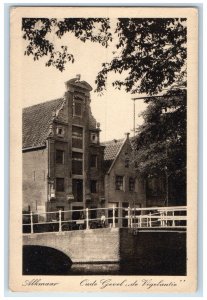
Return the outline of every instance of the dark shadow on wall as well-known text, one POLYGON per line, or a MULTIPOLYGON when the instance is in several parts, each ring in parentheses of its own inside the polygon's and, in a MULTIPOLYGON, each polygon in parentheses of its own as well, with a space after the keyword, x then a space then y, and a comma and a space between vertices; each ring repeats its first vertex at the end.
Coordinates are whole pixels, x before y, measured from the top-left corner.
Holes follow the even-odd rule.
POLYGON ((67 273, 70 268, 71 268, 72 262, 69 257, 64 254, 61 252, 49 247, 35 246, 23 246, 23 265, 22 267, 23 275, 62 275, 67 273))

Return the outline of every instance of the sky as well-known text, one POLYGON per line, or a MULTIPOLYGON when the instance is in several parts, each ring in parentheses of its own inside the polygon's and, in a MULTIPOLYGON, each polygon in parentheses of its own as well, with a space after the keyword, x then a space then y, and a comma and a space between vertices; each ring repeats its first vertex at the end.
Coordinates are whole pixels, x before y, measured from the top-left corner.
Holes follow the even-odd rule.
MULTIPOLYGON (((125 133, 128 132, 133 136, 133 104, 132 97, 140 95, 132 95, 122 90, 115 89, 111 84, 113 79, 117 79, 117 74, 109 75, 107 83, 106 90, 102 96, 98 96, 94 91, 95 87, 95 80, 103 62, 110 61, 114 48, 113 44, 107 49, 96 43, 92 43, 88 40, 85 44, 71 34, 67 34, 60 40, 54 39, 56 46, 67 45, 70 53, 74 55, 75 60, 74 64, 67 64, 64 72, 61 72, 53 67, 45 67, 45 58, 34 62, 31 56, 24 56, 25 41, 22 41, 22 72, 21 74, 23 107, 30 106, 39 103, 58 98, 63 96, 65 92, 65 82, 70 79, 76 77, 76 74, 81 74, 81 80, 87 81, 93 88, 91 95, 91 106, 92 112, 97 121, 101 123, 101 141, 123 138, 125 133)), ((137 115, 147 107, 142 100, 136 102, 136 125, 141 124, 144 120, 137 115)))

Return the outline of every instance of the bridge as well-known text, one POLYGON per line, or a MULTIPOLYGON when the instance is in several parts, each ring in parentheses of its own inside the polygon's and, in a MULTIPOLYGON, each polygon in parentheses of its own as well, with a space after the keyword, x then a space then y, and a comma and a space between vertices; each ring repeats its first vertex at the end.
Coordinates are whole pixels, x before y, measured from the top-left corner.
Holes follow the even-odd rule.
POLYGON ((67 256, 73 264, 102 263, 114 263, 146 261, 150 266, 158 260, 154 258, 159 256, 162 263, 168 256, 168 264, 175 264, 174 260, 170 259, 171 254, 177 258, 182 257, 182 261, 178 260, 178 264, 183 266, 182 270, 185 270, 183 257, 186 257, 186 237, 187 215, 186 207, 165 207, 143 208, 117 208, 113 207, 112 211, 102 207, 98 218, 90 218, 91 214, 90 209, 78 210, 80 217, 79 219, 70 218, 67 216, 72 216, 73 211, 65 211, 47 212, 45 218, 40 214, 32 213, 23 215, 23 232, 23 243, 24 247, 31 247, 38 246, 53 249, 67 256), (117 209, 122 209, 123 213, 121 218, 117 218, 117 209))

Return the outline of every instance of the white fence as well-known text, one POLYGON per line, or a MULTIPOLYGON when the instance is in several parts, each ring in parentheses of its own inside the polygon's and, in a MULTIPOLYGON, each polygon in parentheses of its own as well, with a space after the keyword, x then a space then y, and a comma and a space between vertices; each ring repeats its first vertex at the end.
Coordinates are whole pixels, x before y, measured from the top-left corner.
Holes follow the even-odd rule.
POLYGON ((93 229, 103 227, 117 227, 140 228, 163 228, 167 227, 174 228, 186 228, 187 224, 187 210, 186 206, 166 207, 132 208, 130 207, 126 208, 113 206, 113 208, 96 208, 90 209, 88 208, 80 210, 70 210, 64 211, 60 210, 56 211, 41 213, 31 212, 23 215, 23 232, 28 233, 54 231, 62 231, 82 229, 93 229), (72 217, 76 211, 76 218, 72 217))

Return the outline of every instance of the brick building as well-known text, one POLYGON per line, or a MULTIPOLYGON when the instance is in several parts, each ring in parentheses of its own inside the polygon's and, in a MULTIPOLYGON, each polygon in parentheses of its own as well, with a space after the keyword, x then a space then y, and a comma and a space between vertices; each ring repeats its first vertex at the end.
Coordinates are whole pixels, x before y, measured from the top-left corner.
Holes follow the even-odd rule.
MULTIPOLYGON (((23 211, 31 211, 41 213, 60 210, 74 210, 72 217, 75 219, 79 217, 79 212, 75 212, 75 210, 86 208, 91 208, 110 207, 114 204, 118 207, 122 206, 125 207, 129 205, 145 206, 145 195, 143 183, 136 179, 133 170, 128 164, 131 151, 128 135, 123 141, 112 141, 107 143, 101 144, 99 139, 100 129, 100 125, 92 115, 90 105, 90 96, 91 86, 86 82, 77 77, 66 82, 66 90, 64 97, 25 108, 23 111, 23 211)), ((65 215, 64 219, 69 216, 65 215)), ((44 220, 44 213, 42 216, 44 220)))
MULTIPOLYGON (((137 177, 134 170, 133 166, 131 162, 132 153, 132 149, 128 133, 127 132, 125 139, 115 140, 108 142, 102 144, 105 146, 104 156, 105 178, 104 185, 105 183, 105 191, 106 207, 112 208, 113 206, 118 208, 116 211, 116 217, 118 217, 116 221, 123 225, 127 220, 122 220, 120 219, 128 213, 121 208, 135 207, 138 208, 146 206, 146 200, 145 181, 137 177)), ((113 213, 109 211, 109 215, 113 213)))

